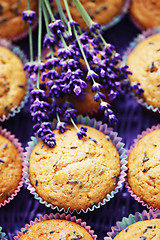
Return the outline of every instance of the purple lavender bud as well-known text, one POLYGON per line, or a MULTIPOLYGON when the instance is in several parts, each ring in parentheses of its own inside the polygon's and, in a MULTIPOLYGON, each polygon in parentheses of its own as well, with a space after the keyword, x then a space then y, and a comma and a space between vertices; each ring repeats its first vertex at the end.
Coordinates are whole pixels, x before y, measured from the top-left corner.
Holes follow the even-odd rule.
POLYGON ((74 90, 73 90, 76 95, 78 96, 82 91, 81 87, 76 85, 75 84, 74 90))
POLYGON ((66 128, 67 123, 63 122, 58 122, 56 128, 58 130, 62 133, 65 133, 63 132, 67 129, 66 128))
POLYGON ((41 79, 44 83, 46 76, 47 72, 46 74, 44 71, 41 75, 41 79))
POLYGON ((71 20, 70 25, 73 32, 73 25, 78 32, 78 28, 80 27, 80 24, 78 22, 72 21, 71 20))
POLYGON ((96 82, 95 81, 92 87, 92 91, 95 92, 99 91, 104 87, 102 85, 96 82))
POLYGON ((64 114, 64 118, 65 122, 69 122, 71 118, 74 119, 76 118, 76 114, 77 110, 75 109, 67 109, 64 114))
POLYGON ((104 78, 106 75, 106 71, 103 69, 101 69, 100 72, 100 77, 104 78))
POLYGON ((45 63, 41 62, 39 65, 40 72, 41 70, 43 72, 45 69, 45 63))
POLYGON ((100 92, 99 92, 95 94, 94 97, 94 101, 98 102, 100 99, 104 100, 106 98, 104 94, 100 92))
POLYGON ((41 125, 39 124, 41 123, 37 123, 33 125, 34 132, 35 130, 37 132, 39 129, 41 125))
POLYGON ((31 102, 32 104, 35 100, 37 98, 41 100, 47 99, 46 98, 46 94, 44 90, 38 89, 33 89, 32 91, 31 89, 30 96, 31 102))
POLYGON ((31 62, 33 63, 29 62, 25 64, 23 68, 23 69, 29 71, 27 72, 32 73, 34 70, 35 66, 37 66, 37 63, 35 62, 31 62))
POLYGON ((46 48, 44 47, 48 48, 52 47, 53 50, 55 51, 55 47, 54 49, 53 47, 56 43, 56 40, 54 36, 52 34, 51 36, 47 34, 46 34, 43 41, 43 48, 46 48))
POLYGON ((102 101, 100 104, 100 110, 103 110, 101 111, 106 110, 110 107, 110 104, 106 102, 102 101))
POLYGON ((68 57, 72 57, 73 58, 75 54, 75 50, 73 49, 71 45, 66 47, 60 48, 58 50, 58 56, 62 57, 63 59, 67 59, 68 57))
POLYGON ((84 135, 86 137, 87 136, 86 131, 87 133, 87 127, 81 126, 79 130, 77 132, 78 139, 81 139, 84 135))
POLYGON ((46 78, 51 79, 52 79, 52 80, 56 78, 60 78, 60 74, 55 70, 51 70, 47 72, 46 77, 46 78))
POLYGON ((28 22, 31 26, 33 24, 32 21, 32 20, 36 20, 36 12, 31 10, 25 10, 27 11, 23 11, 22 14, 22 18, 24 21, 28 21, 28 22))
POLYGON ((58 35, 59 36, 65 31, 65 27, 61 20, 56 20, 53 24, 53 22, 48 25, 48 27, 53 35, 58 35))
POLYGON ((45 121, 49 119, 48 114, 45 113, 40 111, 40 110, 36 112, 31 112, 31 114, 33 121, 38 121, 38 122, 42 121, 46 120, 45 121))
POLYGON ((117 96, 119 94, 111 89, 110 94, 109 92, 108 97, 111 99, 109 100, 114 100, 117 96))
POLYGON ((60 96, 60 91, 61 89, 58 85, 54 84, 50 89, 48 95, 48 97, 54 97, 59 98, 60 96))
POLYGON ((92 81, 92 78, 97 79, 100 77, 92 70, 89 70, 87 75, 87 79, 88 81, 92 81))
POLYGON ((46 143, 49 147, 53 147, 57 144, 56 143, 55 135, 51 130, 47 132, 49 133, 43 137, 42 138, 43 142, 46 143))
POLYGON ((89 27, 89 31, 93 33, 97 32, 95 31, 98 30, 98 31, 101 30, 101 25, 95 22, 92 22, 91 26, 89 27))
POLYGON ((114 114, 110 114, 109 117, 109 122, 113 123, 111 124, 117 123, 118 120, 117 119, 114 114))
POLYGON ((33 83, 36 83, 37 81, 37 75, 34 71, 30 76, 31 80, 32 78, 33 83))
POLYGON ((59 66, 59 62, 60 60, 58 58, 54 57, 55 58, 48 59, 45 63, 45 68, 48 69, 52 69, 54 67, 58 67, 59 66))

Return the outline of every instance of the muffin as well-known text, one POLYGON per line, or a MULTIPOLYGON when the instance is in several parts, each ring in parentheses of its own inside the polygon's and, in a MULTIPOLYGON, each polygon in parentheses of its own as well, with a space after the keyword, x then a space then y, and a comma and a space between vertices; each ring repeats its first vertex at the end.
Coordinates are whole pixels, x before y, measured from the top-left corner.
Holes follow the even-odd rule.
POLYGON ((129 11, 131 15, 131 17, 137 26, 144 29, 151 28, 160 25, 160 18, 159 14, 160 8, 160 2, 159 0, 155 1, 157 0, 132 0, 131 3, 129 11))
MULTIPOLYGON (((100 117, 103 113, 104 112, 100 110, 100 102, 98 102, 94 101, 95 92, 92 91, 92 87, 90 83, 87 83, 87 87, 85 89, 84 87, 83 93, 78 96, 74 94, 72 94, 66 97, 67 100, 73 104, 74 104, 74 108, 77 110, 76 114, 79 115, 94 117, 100 117)), ((108 97, 107 95, 107 91, 102 90, 102 93, 105 94, 106 97, 105 100, 106 101, 109 103, 111 103, 111 101, 108 97)), ((65 100, 57 99, 57 102, 62 102, 65 100)))
POLYGON ((24 70, 23 69, 23 65, 20 59, 15 53, 8 49, 0 45, 0 63, 1 67, 0 76, 0 119, 3 120, 9 115, 13 115, 15 109, 19 107, 24 99, 26 93, 27 87, 27 78, 24 70))
MULTIPOLYGON (((88 127, 88 133, 86 138, 79 140, 76 134, 77 130, 74 126, 68 125, 67 130, 63 135, 56 130, 54 130, 57 144, 54 148, 50 148, 41 141, 33 149, 30 157, 29 168, 29 175, 31 183, 40 197, 48 203, 50 203, 54 206, 57 206, 66 210, 70 208, 72 212, 75 208, 78 211, 82 209, 86 209, 94 204, 96 204, 103 200, 105 196, 114 190, 116 186, 116 182, 120 173, 120 159, 118 151, 110 139, 106 139, 106 136, 101 132, 91 127, 88 127)), ((81 125, 77 125, 79 129, 81 125)))
POLYGON ((22 174, 22 150, 20 146, 21 146, 15 138, 10 133, 5 131, 0 128, 0 179, 1 177, 0 186, 0 206, 3 205, 11 200, 16 195, 19 190, 20 186, 22 186, 22 180, 21 182, 22 174))
POLYGON ((135 146, 129 151, 131 151, 128 158, 128 177, 127 175, 128 181, 129 186, 128 188, 134 197, 136 194, 136 199, 141 202, 145 203, 145 205, 151 206, 154 208, 160 208, 160 152, 160 129, 158 124, 158 126, 149 130, 142 134, 136 142, 135 146))
POLYGON ((121 239, 127 239, 126 237, 128 237, 128 239, 140 240, 140 239, 143 240, 160 239, 159 237, 160 232, 159 228, 160 218, 160 210, 153 211, 151 209, 147 212, 145 209, 142 213, 136 212, 135 215, 129 214, 128 218, 124 217, 123 216, 122 220, 117 222, 116 225, 111 227, 112 231, 107 233, 107 237, 104 238, 104 240, 109 240, 116 239, 114 240, 121 239))
MULTIPOLYGON (((159 49, 160 41, 160 33, 158 33, 148 37, 137 44, 133 50, 129 53, 127 60, 127 64, 129 67, 129 72, 130 70, 133 74, 128 76, 131 83, 139 82, 141 87, 143 88, 144 92, 142 95, 143 101, 147 103, 148 106, 153 106, 151 107, 160 109, 160 85, 159 81, 160 53, 160 47, 159 49)), ((142 37, 141 35, 141 39, 143 39, 142 37)))
MULTIPOLYGON (((126 6, 126 2, 128 2, 129 1, 121 0, 93 0, 95 1, 90 0, 88 1, 84 0, 79 1, 83 4, 83 6, 93 21, 98 23, 102 25, 102 26, 105 25, 109 24, 112 20, 124 11, 125 12, 127 7, 126 6), (125 8, 124 10, 124 6, 125 4, 125 8)), ((75 21, 79 23, 82 29, 86 28, 86 25, 80 14, 75 5, 72 1, 68 1, 68 2, 70 9, 71 15, 75 21)), ((65 6, 63 0, 59 1, 61 2, 62 8, 66 9, 65 8, 65 6)))
POLYGON ((86 229, 82 227, 78 224, 70 221, 58 219, 52 219, 50 220, 42 221, 37 223, 33 225, 19 238, 20 240, 37 239, 56 239, 54 240, 61 239, 76 239, 93 240, 92 236, 90 235, 86 229))
POLYGON ((141 239, 145 240, 158 239, 156 240, 160 239, 160 219, 150 219, 152 220, 141 221, 137 222, 133 224, 132 224, 123 230, 118 234, 116 236, 114 239, 115 240, 119 240, 124 239, 122 240, 135 239, 141 239))
MULTIPOLYGON (((27 10, 27 0, 23 0, 19 1, 15 0, 0 0, 0 37, 3 38, 14 40, 19 37, 27 31, 28 27, 28 25, 24 23, 24 22, 22 19, 22 11, 27 10)), ((31 2, 30 0, 31 6, 31 10, 37 11, 38 5, 38 0, 32 0, 31 2)))
POLYGON ((52 212, 50 215, 45 214, 44 216, 40 216, 39 218, 36 218, 28 224, 25 225, 25 228, 22 228, 13 239, 15 240, 22 239, 62 239, 71 240, 75 239, 96 240, 98 236, 94 235, 94 230, 91 230, 90 226, 86 226, 86 222, 82 222, 82 220, 68 214, 68 215, 56 213, 55 216, 52 212))

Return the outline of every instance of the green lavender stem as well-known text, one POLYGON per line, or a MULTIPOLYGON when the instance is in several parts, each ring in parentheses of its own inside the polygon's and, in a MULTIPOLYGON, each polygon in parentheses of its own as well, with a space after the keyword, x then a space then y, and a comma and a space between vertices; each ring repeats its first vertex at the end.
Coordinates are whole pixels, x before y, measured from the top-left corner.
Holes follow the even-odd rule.
MULTIPOLYGON (((42 0, 39 0, 39 21, 38 36, 38 64, 40 64, 41 60, 41 45, 42 29, 42 0)), ((39 85, 40 71, 38 67, 37 80, 37 88, 39 88, 39 85)))
MULTIPOLYGON (((32 34, 32 28, 30 24, 29 25, 29 39, 30 53, 30 62, 33 62, 33 47, 32 34)), ((28 11, 29 9, 30 11, 30 0, 27 0, 28 11)))
POLYGON ((81 15, 83 19, 87 25, 88 27, 92 25, 93 21, 92 20, 85 9, 84 8, 82 4, 81 4, 79 0, 73 0, 74 3, 77 9, 81 15))

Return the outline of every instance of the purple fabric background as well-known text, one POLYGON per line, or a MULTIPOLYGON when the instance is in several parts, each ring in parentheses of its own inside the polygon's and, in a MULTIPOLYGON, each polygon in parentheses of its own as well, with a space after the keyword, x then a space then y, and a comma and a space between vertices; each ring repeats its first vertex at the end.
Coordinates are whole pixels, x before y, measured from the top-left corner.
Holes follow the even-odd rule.
MULTIPOLYGON (((114 128, 122 139, 128 149, 133 142, 133 139, 143 130, 160 122, 160 115, 151 112, 145 109, 138 104, 137 104, 136 100, 129 96, 124 96, 114 102, 113 109, 115 112, 118 119, 118 124, 114 128)), ((104 206, 97 210, 86 214, 82 213, 77 217, 87 222, 87 225, 91 225, 98 237, 97 239, 102 240, 108 231, 110 231, 111 226, 116 224, 116 221, 121 220, 123 216, 128 217, 129 213, 135 214, 136 211, 142 212, 145 208, 135 201, 129 194, 123 186, 123 189, 109 202, 104 206)), ((8 239, 12 239, 18 230, 31 220, 38 216, 51 213, 49 212, 56 212, 47 208, 34 199, 24 185, 24 187, 15 198, 15 199, 5 206, 0 209, 0 226, 2 226, 4 232, 6 232, 8 239)), ((123 53, 131 40, 140 32, 131 22, 128 16, 124 16, 126 17, 118 24, 105 32, 104 36, 107 41, 115 45, 118 52, 123 53)), ((21 112, 14 117, 1 124, 1 126, 12 132, 22 143, 24 148, 33 134, 31 118, 29 112, 29 104, 24 108, 21 112)), ((18 45, 28 56, 28 37, 14 44, 18 45)), ((34 41, 35 57, 37 50, 37 43, 36 39, 37 33, 37 29, 34 32, 34 41)))

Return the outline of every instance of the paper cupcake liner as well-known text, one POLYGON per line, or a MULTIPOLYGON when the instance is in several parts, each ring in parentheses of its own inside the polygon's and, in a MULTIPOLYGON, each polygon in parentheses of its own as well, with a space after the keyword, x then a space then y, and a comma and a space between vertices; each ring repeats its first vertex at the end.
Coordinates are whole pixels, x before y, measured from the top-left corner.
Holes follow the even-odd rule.
POLYGON ((112 27, 121 21, 125 15, 128 11, 130 4, 130 0, 125 0, 124 3, 121 13, 114 17, 109 23, 102 25, 102 30, 104 30, 104 31, 112 27))
POLYGON ((7 235, 3 232, 2 231, 2 227, 0 227, 0 239, 3 240, 8 240, 4 237, 7 235))
MULTIPOLYGON (((77 123, 87 125, 96 129, 102 132, 106 135, 109 136, 112 141, 116 147, 119 153, 120 157, 121 170, 118 183, 114 190, 109 194, 107 194, 105 198, 100 202, 99 203, 87 208, 88 209, 81 209, 80 211, 76 211, 75 208, 72 212, 68 207, 67 211, 63 208, 61 209, 57 206, 53 206, 52 204, 48 203, 41 198, 36 192, 35 188, 31 185, 29 178, 29 160, 31 152, 34 147, 39 141, 39 139, 33 136, 28 144, 28 147, 26 147, 25 160, 24 173, 25 183, 27 184, 27 188, 34 197, 36 199, 47 207, 58 210, 59 212, 63 211, 67 213, 73 213, 74 211, 79 214, 80 212, 87 213, 88 211, 92 211, 99 208, 104 205, 113 198, 115 194, 119 191, 123 184, 125 180, 127 167, 126 166, 127 163, 126 158, 127 158, 126 151, 124 148, 124 143, 121 142, 121 138, 117 136, 117 132, 113 132, 113 128, 108 128, 107 124, 102 124, 102 122, 98 122, 94 119, 90 119, 89 117, 83 117, 81 114, 77 119, 77 123)), ((53 127, 53 129, 56 123, 57 122, 54 122, 53 127)))
MULTIPOLYGON (((7 114, 9 115, 4 115, 0 118, 0 122, 5 122, 3 121, 10 119, 8 118, 13 117, 18 113, 19 113, 24 106, 28 100, 29 94, 29 86, 31 81, 28 77, 27 80, 27 86, 26 93, 24 97, 19 106, 15 106, 12 108, 12 112, 10 113, 7 114)), ((0 46, 7 48, 13 52, 14 54, 18 56, 18 58, 22 61, 23 65, 28 62, 28 61, 22 50, 18 47, 12 44, 11 42, 4 39, 0 39, 0 46)))
POLYGON ((130 214, 128 218, 124 217, 123 216, 122 221, 118 221, 116 224, 116 226, 111 227, 112 231, 107 233, 108 236, 103 239, 105 240, 110 240, 114 239, 115 236, 124 229, 130 225, 136 222, 147 220, 155 219, 159 219, 160 217, 160 210, 152 211, 154 210, 149 210, 149 212, 148 213, 145 209, 142 213, 136 212, 135 215, 130 214))
MULTIPOLYGON (((132 43, 131 41, 126 51, 124 52, 123 57, 123 63, 125 64, 127 63, 127 59, 129 55, 137 45, 145 39, 152 35, 153 35, 160 32, 160 27, 155 27, 155 28, 144 30, 146 31, 142 31, 142 33, 137 35, 137 37, 133 39, 132 43)), ((147 109, 152 111, 156 113, 160 113, 160 109, 157 107, 153 107, 153 106, 148 104, 143 98, 144 97, 139 96, 139 97, 133 93, 132 92, 132 96, 135 97, 138 103, 147 109)))
MULTIPOLYGON (((134 143, 127 152, 128 157, 129 155, 132 151, 137 143, 142 137, 155 130, 160 129, 160 124, 156 125, 158 126, 152 126, 152 128, 147 128, 146 131, 142 131, 142 133, 138 135, 136 139, 134 139, 134 143)), ((141 197, 136 196, 136 194, 134 193, 129 185, 128 180, 127 182, 127 177, 125 181, 125 185, 127 189, 127 190, 133 198, 144 206, 148 208, 149 209, 156 210, 158 209, 151 206, 150 206, 143 200, 139 198, 141 197)))
POLYGON ((24 159, 23 149, 21 145, 23 145, 17 140, 19 139, 15 138, 15 135, 12 135, 11 132, 7 131, 6 129, 2 129, 1 125, 0 128, 0 135, 4 136, 6 138, 11 142, 13 143, 21 157, 22 161, 22 176, 18 186, 14 193, 6 200, 2 203, 0 203, 0 209, 3 205, 4 206, 12 200, 14 199, 14 198, 18 193, 23 185, 24 181, 24 175, 23 171, 24 159))
POLYGON ((49 215, 45 214, 44 216, 40 216, 39 218, 35 218, 34 221, 30 221, 30 223, 25 225, 25 228, 22 228, 20 232, 17 233, 17 236, 16 236, 12 239, 17 240, 23 235, 23 234, 25 230, 30 229, 28 228, 35 224, 42 221, 54 219, 62 219, 66 220, 71 221, 78 224, 87 230, 90 234, 94 240, 98 239, 97 238, 97 235, 94 234, 94 230, 93 229, 92 231, 90 226, 87 226, 86 222, 82 222, 82 219, 77 219, 76 216, 72 216, 69 214, 67 215, 64 213, 60 215, 61 214, 57 213, 55 215, 52 213, 49 215))

